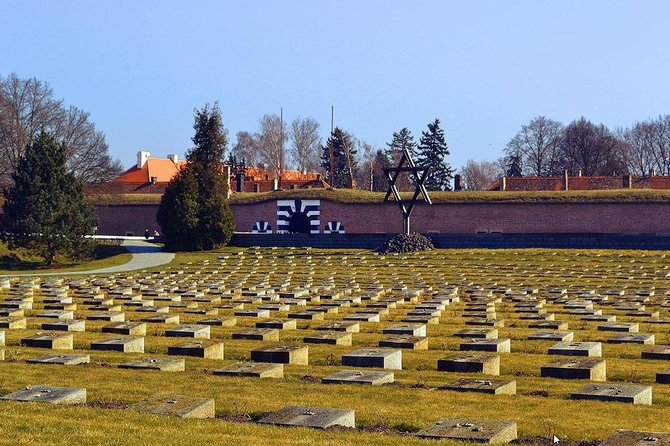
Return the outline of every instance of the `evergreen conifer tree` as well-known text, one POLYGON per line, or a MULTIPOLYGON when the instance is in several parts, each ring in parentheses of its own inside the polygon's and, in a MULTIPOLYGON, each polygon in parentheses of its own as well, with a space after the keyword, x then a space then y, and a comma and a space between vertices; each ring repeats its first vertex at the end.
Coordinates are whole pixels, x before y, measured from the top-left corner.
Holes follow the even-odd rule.
POLYGON ((52 135, 41 131, 39 136, 27 147, 13 175, 14 186, 5 192, 4 214, 2 220, 3 230, 10 239, 10 244, 35 249, 45 260, 48 265, 53 266, 56 262, 57 255, 78 259, 91 255, 94 243, 85 237, 93 232, 97 223, 97 219, 91 206, 85 201, 83 185, 66 167, 67 157, 67 147, 52 135))
POLYGON ((166 249, 190 251, 214 249, 226 244, 230 239, 234 230, 234 220, 227 201, 229 182, 223 171, 223 163, 227 146, 227 132, 224 127, 218 105, 211 107, 207 106, 200 110, 196 110, 194 127, 195 135, 192 139, 194 147, 187 152, 186 157, 188 162, 173 179, 169 184, 162 198, 157 217, 165 240, 166 249))
MULTIPOLYGON (((394 132, 392 142, 387 144, 388 148, 386 153, 393 167, 397 166, 401 159, 404 149, 407 149, 412 158, 416 163, 416 143, 412 134, 411 131, 406 128, 402 128, 399 132, 394 132)), ((399 174, 395 184, 400 191, 408 191, 414 189, 414 185, 408 173, 404 172, 399 174)))
POLYGON ((325 173, 325 180, 332 186, 336 188, 352 188, 354 183, 353 179, 358 168, 356 156, 357 151, 354 146, 354 141, 350 134, 336 126, 331 136, 322 148, 321 165, 325 173), (333 149, 333 170, 331 179, 330 164, 330 152, 331 144, 333 149))
POLYGON ((449 153, 448 147, 446 143, 443 129, 441 128, 439 119, 435 119, 433 122, 428 124, 428 130, 423 132, 420 140, 416 162, 419 165, 428 166, 430 169, 424 184, 428 190, 443 191, 447 191, 451 190, 451 181, 454 171, 446 160, 449 153))

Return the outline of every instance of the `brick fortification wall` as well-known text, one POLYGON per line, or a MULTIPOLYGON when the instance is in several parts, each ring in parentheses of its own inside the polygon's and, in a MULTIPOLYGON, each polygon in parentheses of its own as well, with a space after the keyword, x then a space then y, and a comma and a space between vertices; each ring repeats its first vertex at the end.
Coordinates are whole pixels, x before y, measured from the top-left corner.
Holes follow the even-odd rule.
MULTIPOLYGON (((626 202, 612 203, 540 202, 518 203, 487 202, 483 203, 457 203, 426 205, 417 205, 412 215, 411 228, 413 232, 455 234, 499 233, 670 233, 670 202, 626 202)), ((340 221, 344 226, 346 233, 397 233, 402 231, 402 217, 396 204, 347 204, 321 200, 320 228, 323 229, 328 221, 340 221)), ((124 235, 129 232, 142 236, 144 228, 161 230, 156 221, 157 205, 111 205, 95 207, 100 221, 98 234, 124 235)), ((236 223, 236 231, 249 233, 256 221, 268 221, 275 230, 277 205, 275 200, 250 204, 231 204, 236 223)))

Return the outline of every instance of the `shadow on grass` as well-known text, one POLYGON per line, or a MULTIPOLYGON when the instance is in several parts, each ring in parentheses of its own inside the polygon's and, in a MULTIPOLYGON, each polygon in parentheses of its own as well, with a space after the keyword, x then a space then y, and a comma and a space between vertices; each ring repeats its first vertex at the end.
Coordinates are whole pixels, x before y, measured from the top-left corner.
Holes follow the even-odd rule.
POLYGON ((94 260, 103 260, 128 252, 124 247, 117 245, 99 244, 94 248, 93 255, 89 258, 82 259, 78 261, 68 259, 58 256, 56 266, 50 266, 45 263, 43 258, 37 254, 26 249, 8 250, 4 245, 0 251, 0 270, 12 271, 41 270, 51 270, 55 268, 68 268, 75 267, 94 260))

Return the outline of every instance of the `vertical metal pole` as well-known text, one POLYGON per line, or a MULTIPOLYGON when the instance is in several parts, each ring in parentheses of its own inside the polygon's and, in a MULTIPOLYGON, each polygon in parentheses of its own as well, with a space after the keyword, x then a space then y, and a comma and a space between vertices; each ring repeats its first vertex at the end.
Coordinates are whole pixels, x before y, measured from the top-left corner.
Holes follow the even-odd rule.
POLYGON ((334 150, 333 146, 334 130, 334 106, 331 105, 331 131, 330 144, 329 153, 330 171, 329 180, 331 187, 334 187, 334 150))
POLYGON ((280 142, 279 165, 279 171, 278 186, 280 190, 282 188, 282 184, 284 157, 284 148, 283 121, 283 107, 280 108, 280 142))
POLYGON ((405 216, 404 214, 403 225, 403 229, 405 234, 408 235, 410 234, 410 216, 411 215, 407 214, 405 216))

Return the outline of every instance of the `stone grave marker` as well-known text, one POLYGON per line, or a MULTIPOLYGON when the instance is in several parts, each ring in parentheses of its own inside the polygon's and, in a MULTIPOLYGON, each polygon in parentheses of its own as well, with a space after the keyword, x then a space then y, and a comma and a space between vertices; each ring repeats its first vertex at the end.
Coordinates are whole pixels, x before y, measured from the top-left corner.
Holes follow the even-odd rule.
POLYGON ((396 324, 389 327, 382 329, 383 334, 402 335, 420 337, 426 337, 426 324, 412 324, 406 323, 404 324, 396 324))
POLYGON ((480 373, 496 376, 500 374, 500 355, 472 354, 464 353, 454 355, 438 360, 437 367, 438 371, 473 373, 480 373))
POLYGON ((573 342, 574 333, 571 331, 538 331, 528 336, 528 340, 545 340, 565 342, 573 342))
POLYGON ((395 348, 417 350, 428 350, 428 338, 423 336, 399 335, 394 335, 385 338, 379 341, 379 347, 395 348))
POLYGON ((46 402, 56 404, 81 404, 86 403, 86 388, 63 387, 51 386, 35 385, 1 397, 0 400, 8 400, 26 402, 46 402))
POLYGON ((184 418, 215 418, 215 403, 213 398, 203 398, 187 396, 175 394, 157 394, 132 406, 133 410, 143 413, 162 415, 169 415, 184 418))
POLYGON ((516 395, 516 380, 494 379, 480 379, 462 378, 439 387, 440 389, 464 392, 474 392, 492 394, 516 395))
POLYGON ((380 313, 354 313, 343 316, 343 320, 348 321, 376 322, 380 322, 380 313))
POLYGON ((92 350, 111 351, 115 351, 127 353, 144 353, 144 337, 137 337, 127 336, 123 337, 119 336, 117 337, 110 337, 97 341, 92 341, 90 347, 92 350))
POLYGON ((232 327, 237 325, 237 321, 235 317, 213 317, 215 318, 210 318, 199 320, 198 324, 213 326, 232 327))
POLYGON ((256 349, 251 351, 251 360, 255 362, 282 363, 285 364, 304 365, 308 365, 308 345, 280 345, 278 346, 267 347, 256 349))
POLYGON ((87 316, 87 320, 99 320, 111 322, 125 322, 125 314, 122 312, 99 312, 97 313, 91 314, 87 316))
POLYGON ((617 335, 613 336, 607 339, 607 343, 618 344, 632 344, 655 345, 655 335, 652 333, 637 334, 629 333, 624 333, 617 335))
POLYGON ((331 332, 320 331, 315 334, 308 335, 303 338, 303 342, 307 343, 351 346, 352 344, 352 334, 348 332, 339 332, 335 331, 331 332))
POLYGON ((224 355, 224 346, 223 342, 211 341, 194 341, 190 342, 187 342, 168 347, 168 355, 187 356, 191 356, 209 359, 223 359, 224 355))
POLYGON ((670 360, 670 345, 657 345, 652 347, 641 352, 641 359, 664 360, 670 360))
POLYGON ((110 333, 123 335, 136 336, 145 336, 146 332, 147 324, 142 322, 118 322, 103 326, 101 330, 104 333, 110 333))
POLYGON ((394 382, 394 372, 372 371, 343 370, 325 377, 320 382, 327 384, 357 384, 380 385, 394 382))
POLYGON ((153 370, 169 372, 180 372, 185 370, 185 360, 178 358, 148 358, 141 358, 120 364, 118 367, 128 369, 136 369, 153 370))
POLYGON ((517 438, 517 426, 515 421, 503 420, 477 420, 458 418, 445 418, 438 421, 431 426, 416 433, 417 436, 422 438, 443 439, 459 441, 482 443, 509 443, 517 438))
POLYGON ((335 426, 339 426, 351 428, 355 428, 355 414, 353 410, 332 408, 315 407, 289 406, 268 415, 257 421, 259 424, 270 424, 284 426, 299 426, 317 428, 323 429, 335 426))
POLYGON ((656 382, 660 384, 670 384, 670 369, 666 369, 660 371, 656 373, 656 382))
POLYGON ((598 331, 609 331, 620 332, 635 333, 639 332, 639 323, 614 322, 607 323, 601 324, 597 327, 598 331))
POLYGON ((23 338, 20 341, 21 345, 28 347, 32 347, 54 349, 62 349, 73 350, 73 334, 69 333, 41 333, 23 338))
POLYGON ((602 357, 602 344, 599 342, 558 342, 548 349, 548 354, 553 355, 566 355, 575 356, 598 357, 602 357))
POLYGON ((567 321, 540 321, 538 322, 533 322, 528 325, 529 328, 533 328, 547 330, 556 330, 563 331, 567 330, 569 325, 567 321))
POLYGON ((362 348, 349 353, 342 356, 342 365, 356 367, 372 367, 388 369, 402 369, 402 350, 396 349, 378 349, 362 348))
POLYGON ((85 332, 85 321, 83 320, 68 319, 42 323, 41 328, 44 330, 62 331, 79 332, 85 332))
POLYGON ((652 405, 652 387, 643 385, 604 384, 589 384, 570 394, 572 399, 586 399, 604 401, 612 401, 636 404, 645 405, 652 405))
POLYGON ((279 336, 280 332, 278 329, 266 328, 252 328, 238 332, 232 334, 232 338, 235 339, 260 340, 263 341, 279 341, 279 336))
POLYGON ((13 318, 23 318, 25 314, 25 311, 21 309, 0 309, 0 319, 13 318))
POLYGON ((86 364, 90 363, 90 355, 74 354, 47 354, 39 357, 27 359, 26 363, 39 364, 50 364, 73 365, 86 364))
POLYGON ((477 328, 475 329, 463 329, 453 335, 460 338, 477 339, 498 339, 498 329, 494 328, 477 328))
POLYGON ((139 319, 143 322, 149 323, 172 324, 180 324, 180 316, 176 314, 157 314, 152 316, 146 317, 139 319))
POLYGON ((290 320, 272 319, 274 320, 263 321, 259 321, 255 323, 255 328, 266 328, 277 329, 281 330, 284 329, 289 330, 293 330, 297 328, 297 324, 296 320, 290 320))
POLYGON ((249 309, 247 310, 238 310, 234 312, 234 315, 240 317, 266 318, 270 318, 270 310, 256 309, 249 309))
POLYGON ((183 337, 203 339, 210 339, 210 326, 206 325, 198 325, 192 324, 190 325, 180 325, 176 327, 170 328, 165 330, 165 337, 183 337))
POLYGON ((340 321, 338 322, 332 322, 320 325, 315 329, 322 331, 339 331, 353 333, 360 333, 360 323, 353 321, 340 321))
POLYGON ((280 363, 242 362, 237 362, 221 369, 214 370, 213 374, 218 375, 238 377, 274 378, 283 378, 284 365, 280 363))
POLYGON ((499 338, 497 339, 471 339, 468 341, 461 343, 459 347, 461 351, 477 351, 500 352, 510 353, 511 343, 510 339, 503 339, 499 338))
POLYGON ((593 359, 563 359, 558 361, 553 362, 541 367, 541 376, 563 379, 586 379, 594 381, 602 382, 606 381, 606 361, 593 359))
POLYGON ((616 432, 608 437, 602 442, 601 441, 600 446, 666 446, 670 445, 670 433, 652 432, 625 430, 617 430, 616 432))

